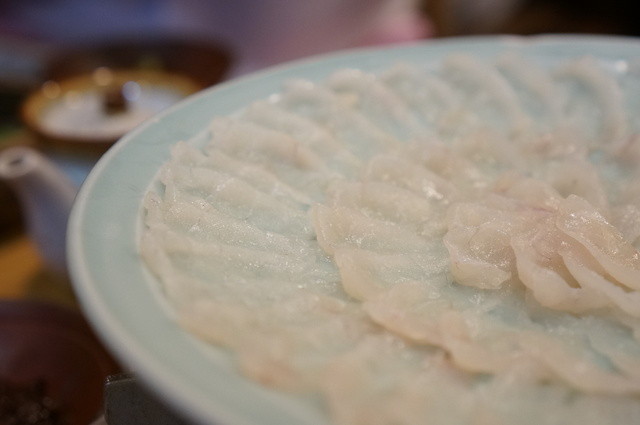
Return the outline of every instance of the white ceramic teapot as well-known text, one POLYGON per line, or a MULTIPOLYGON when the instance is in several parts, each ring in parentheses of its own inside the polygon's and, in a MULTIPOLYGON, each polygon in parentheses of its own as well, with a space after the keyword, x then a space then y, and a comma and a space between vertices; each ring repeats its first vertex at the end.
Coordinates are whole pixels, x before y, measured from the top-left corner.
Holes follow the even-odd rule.
POLYGON ((15 192, 20 202, 27 231, 37 247, 46 266, 55 272, 66 273, 66 262, 65 247, 67 220, 79 186, 72 181, 68 175, 51 160, 35 149, 27 147, 13 147, 0 151, 0 179, 6 182, 15 192))

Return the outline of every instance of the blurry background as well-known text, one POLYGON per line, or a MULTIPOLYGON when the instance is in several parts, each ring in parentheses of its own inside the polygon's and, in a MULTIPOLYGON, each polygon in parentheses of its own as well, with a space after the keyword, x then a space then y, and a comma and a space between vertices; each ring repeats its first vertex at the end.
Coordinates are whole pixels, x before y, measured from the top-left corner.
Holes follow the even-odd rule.
MULTIPOLYGON (((50 150, 52 144, 24 129, 23 102, 48 80, 59 81, 78 74, 87 74, 101 66, 116 68, 151 68, 179 73, 195 80, 200 88, 259 69, 296 58, 352 47, 417 40, 434 36, 431 24, 418 0, 324 0, 320 1, 268 0, 0 0, 0 149, 15 145, 34 144, 50 150)), ((21 230, 21 217, 12 194, 0 179, 0 236, 21 230)), ((76 180, 82 180, 84 170, 74 170, 76 180)), ((31 107, 27 118, 34 120, 31 107)))
POLYGON ((640 35, 640 28, 637 23, 633 0, 614 0, 608 1, 592 0, 430 0, 424 2, 424 8, 434 23, 436 36, 444 36, 510 33, 514 34, 575 33, 631 35, 640 35))
POLYGON ((332 0, 310 1, 272 0, 109 0, 30 0, 22 1, 0 0, 0 33, 52 45, 101 42, 116 38, 157 37, 178 37, 225 44, 233 51, 236 59, 234 74, 305 55, 364 44, 417 38, 428 35, 423 21, 416 12, 420 6, 415 0, 332 0))

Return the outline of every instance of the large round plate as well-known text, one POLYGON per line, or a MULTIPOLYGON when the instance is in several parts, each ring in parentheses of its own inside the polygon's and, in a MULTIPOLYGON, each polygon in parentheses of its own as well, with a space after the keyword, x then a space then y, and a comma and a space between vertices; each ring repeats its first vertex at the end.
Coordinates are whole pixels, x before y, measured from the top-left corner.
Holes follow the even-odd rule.
POLYGON ((514 50, 543 65, 549 65, 570 57, 591 55, 616 68, 632 58, 640 57, 640 42, 634 39, 607 37, 545 36, 527 38, 511 37, 494 37, 447 39, 391 48, 358 50, 294 63, 214 87, 190 98, 143 125, 119 141, 100 161, 85 182, 78 196, 69 224, 68 249, 70 272, 85 312, 105 342, 119 359, 130 367, 171 405, 192 421, 220 425, 280 425, 290 423, 305 425, 327 424, 329 419, 318 404, 312 400, 270 391, 244 379, 235 370, 228 354, 222 350, 206 346, 187 334, 177 325, 137 253, 137 239, 140 228, 140 204, 162 163, 168 159, 171 146, 178 141, 192 138, 206 126, 213 116, 233 113, 251 102, 279 92, 284 82, 292 78, 302 77, 320 81, 338 68, 354 67, 373 72, 387 68, 400 61, 429 65, 454 52, 465 52, 478 57, 492 57, 507 50, 514 50))

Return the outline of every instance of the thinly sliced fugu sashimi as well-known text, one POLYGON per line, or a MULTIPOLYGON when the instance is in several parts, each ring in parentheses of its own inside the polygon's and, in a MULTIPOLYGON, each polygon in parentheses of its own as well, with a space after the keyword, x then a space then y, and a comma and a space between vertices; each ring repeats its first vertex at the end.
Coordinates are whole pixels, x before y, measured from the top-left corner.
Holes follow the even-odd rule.
POLYGON ((611 209, 611 222, 620 232, 625 240, 632 244, 636 249, 640 249, 639 238, 640 240, 640 205, 628 204, 624 204, 611 209))
MULTIPOLYGON (((612 156, 600 155, 598 163, 604 186, 609 198, 611 211, 619 210, 618 212, 624 211, 626 208, 633 207, 640 210, 640 187, 637 183, 640 179, 640 169, 636 166, 640 161, 640 134, 635 134, 625 140, 612 156)), ((611 222, 617 226, 621 224, 625 229, 629 229, 629 223, 620 223, 613 221, 611 222)), ((633 241, 634 237, 630 237, 629 241, 633 241)))
MULTIPOLYGON (((332 265, 328 265, 326 256, 315 242, 305 238, 287 236, 263 230, 245 221, 221 213, 213 208, 205 208, 185 202, 166 202, 162 204, 158 201, 150 198, 145 201, 147 208, 147 224, 150 230, 157 234, 172 232, 182 236, 185 241, 192 240, 199 243, 217 243, 270 253, 292 257, 294 259, 301 257, 318 262, 319 266, 332 269, 332 265)), ((291 266, 297 261, 291 260, 291 266)))
POLYGON ((449 353, 453 363, 463 370, 475 373, 510 374, 526 366, 528 378, 540 381, 564 382, 587 392, 622 394, 636 394, 640 392, 640 382, 634 377, 610 368, 604 358, 581 339, 574 339, 578 327, 570 320, 551 326, 543 326, 534 322, 521 312, 522 307, 512 293, 498 294, 491 292, 477 307, 465 300, 462 293, 455 296, 456 290, 450 286, 440 285, 430 289, 422 284, 402 283, 365 304, 365 309, 377 323, 417 343, 439 346, 449 353), (424 296, 431 291, 438 295, 424 296))
MULTIPOLYGON (((376 322, 389 329, 419 342, 439 345, 452 355, 453 361, 461 368, 475 372, 492 373, 504 372, 518 364, 526 361, 532 364, 531 369, 540 369, 536 374, 545 379, 555 378, 568 381, 584 390, 592 391, 635 392, 637 388, 634 382, 603 369, 580 356, 580 351, 574 354, 562 341, 544 335, 539 327, 525 317, 515 321, 504 309, 506 299, 513 296, 514 292, 503 293, 489 292, 481 304, 473 304, 473 297, 456 285, 451 285, 444 272, 433 274, 421 272, 420 257, 414 257, 418 262, 412 265, 412 258, 391 257, 363 251, 359 235, 369 232, 351 225, 339 224, 341 216, 328 214, 322 217, 322 226, 338 232, 340 236, 333 238, 332 252, 341 274, 341 281, 348 292, 358 298, 366 300, 365 309, 376 322), (555 355, 569 362, 580 363, 580 368, 560 371, 546 364, 549 359, 546 353, 540 353, 536 344, 529 343, 533 337, 539 344, 545 344, 553 348, 555 355), (427 299, 417 298, 387 297, 397 288, 407 287, 408 282, 417 282, 412 295, 423 295, 427 299), (430 304, 435 299, 465 301, 461 304, 438 303, 430 304), (530 336, 523 340, 522 332, 528 328, 530 336), (432 288, 429 292, 421 291, 421 285, 432 288), (409 303, 403 307, 394 303, 403 301, 409 303), (384 263, 388 270, 379 265, 384 263), (437 306, 436 310, 427 308, 437 306)), ((518 204, 510 204, 505 200, 498 200, 493 203, 507 205, 505 211, 514 216, 522 212, 518 208, 518 204)), ((476 220, 482 224, 487 219, 481 215, 476 220)), ((509 237, 504 241, 505 249, 509 249, 509 237)), ((549 218, 549 211, 544 211, 543 218, 549 218)), ((494 218, 498 209, 487 215, 494 218)), ((470 209, 468 214, 475 213, 475 209, 470 209)), ((475 215, 470 216, 473 225, 475 215)), ((322 246, 327 242, 321 239, 322 246)))
POLYGON ((463 100, 460 107, 463 114, 473 113, 475 117, 471 125, 482 127, 484 122, 490 123, 493 128, 514 134, 518 133, 529 126, 530 118, 524 114, 520 101, 513 89, 496 69, 479 60, 475 60, 470 56, 459 54, 448 57, 443 63, 441 72, 444 79, 459 92, 463 100))
POLYGON ((604 219, 602 215, 583 199, 575 196, 570 196, 560 205, 560 213, 556 223, 559 229, 583 245, 600 264, 616 281, 630 289, 636 291, 640 290, 640 252, 624 239, 620 233, 604 219))
POLYGON ((357 110, 386 132, 393 135, 400 140, 409 140, 423 134, 424 128, 413 116, 404 100, 386 86, 372 74, 368 74, 355 69, 345 69, 332 74, 327 81, 328 87, 343 98, 357 110))
POLYGON ((362 163, 360 159, 346 148, 326 129, 313 121, 300 115, 284 109, 273 102, 262 101, 253 104, 243 112, 243 117, 258 124, 286 134, 301 142, 311 149, 324 159, 329 167, 352 177, 355 171, 361 167, 362 163))
POLYGON ((452 130, 445 128, 444 124, 449 122, 448 114, 452 114, 456 107, 455 92, 446 82, 433 76, 431 73, 408 64, 400 64, 381 74, 380 79, 400 96, 404 99, 414 113, 425 122, 424 126, 428 135, 433 136, 437 133, 441 138, 443 133, 448 134, 452 130))
POLYGON ((541 385, 516 376, 498 376, 480 387, 481 397, 497 412, 488 423, 499 423, 496 418, 502 418, 502 423, 508 424, 519 423, 530 425, 561 425, 574 422, 580 424, 594 425, 607 423, 616 424, 633 423, 633 418, 637 417, 640 403, 634 398, 595 394, 578 394, 561 385, 553 384, 547 384, 541 385))
POLYGON ((315 246, 306 238, 291 237, 261 229, 249 222, 221 212, 208 204, 189 203, 178 199, 162 203, 155 200, 145 200, 147 211, 147 225, 152 229, 172 229, 196 240, 203 241, 219 241, 231 245, 240 245, 280 253, 301 254, 315 246))
POLYGON ((416 423, 427 423, 435 425, 471 424, 484 425, 494 424, 561 425, 575 421, 581 424, 598 425, 604 423, 631 423, 640 412, 640 402, 634 399, 619 397, 577 394, 560 385, 554 384, 541 385, 527 378, 526 373, 481 378, 461 372, 436 351, 415 349, 398 340, 372 337, 366 340, 356 349, 335 360, 323 382, 332 411, 339 422, 346 425, 376 424, 412 425, 416 423))
POLYGON ((617 72, 617 79, 621 92, 624 97, 624 102, 623 107, 627 114, 627 122, 629 129, 631 135, 637 135, 640 131, 640 122, 633 118, 635 113, 640 110, 640 61, 636 58, 625 60, 619 60, 614 68, 617 72))
POLYGON ((338 174, 330 170, 323 159, 295 139, 281 132, 272 130, 235 118, 218 118, 210 125, 213 141, 207 148, 207 153, 212 156, 219 150, 235 158, 252 163, 259 163, 263 167, 273 173, 286 183, 302 191, 309 193, 312 198, 320 198, 327 184, 332 178, 336 178, 338 174))
POLYGON ((530 351, 522 347, 518 333, 526 331, 527 327, 518 322, 519 330, 515 330, 513 326, 494 320, 487 315, 478 319, 472 318, 474 312, 462 311, 452 309, 441 316, 438 323, 442 340, 441 345, 449 353, 453 363, 461 369, 473 373, 485 373, 497 375, 507 375, 519 370, 526 369, 530 379, 541 381, 555 381, 557 377, 532 357, 530 351))
POLYGON ((551 213, 557 210, 562 197, 558 191, 546 182, 541 180, 522 176, 517 173, 507 173, 493 183, 492 191, 496 194, 501 195, 514 201, 520 203, 521 207, 528 207, 537 211, 541 214, 545 213, 551 213))
POLYGON ((603 308, 610 303, 597 293, 587 288, 581 287, 566 267, 557 253, 561 241, 554 233, 553 228, 544 227, 529 234, 523 234, 512 240, 512 247, 514 251, 520 281, 529 289, 537 301, 546 307, 579 314, 603 308))
POLYGON ((583 320, 585 333, 588 337, 591 345, 594 349, 606 356, 615 366, 618 369, 627 375, 640 380, 640 343, 634 339, 629 329, 617 323, 609 321, 599 320, 593 317, 588 317, 583 320))
MULTIPOLYGON (((162 284, 163 292, 178 315, 183 314, 183 310, 189 311, 194 302, 201 300, 215 300, 219 303, 228 303, 241 305, 245 308, 256 308, 287 300, 302 290, 318 295, 327 294, 342 299, 346 299, 337 281, 314 282, 308 281, 303 284, 286 280, 270 280, 269 276, 252 277, 249 271, 233 271, 226 275, 218 272, 212 276, 202 276, 202 268, 194 269, 193 265, 199 260, 192 260, 180 254, 187 242, 165 231, 144 234, 141 246, 141 253, 146 261, 152 265, 162 284)), ((223 261, 220 257, 217 261, 223 261)))
MULTIPOLYGON (((528 352, 532 353, 559 376, 573 387, 588 393, 610 394, 614 395, 633 394, 637 396, 640 392, 640 380, 598 367, 589 359, 582 355, 580 348, 568 344, 559 338, 553 338, 538 332, 523 332, 519 337, 520 342, 528 352)), ((575 337, 575 335, 566 335, 565 337, 575 337)))
MULTIPOLYGON (((443 344, 442 330, 440 320, 442 316, 453 309, 453 301, 442 296, 442 284, 451 283, 451 279, 432 279, 427 282, 421 281, 410 281, 398 282, 390 286, 386 291, 362 292, 366 300, 363 304, 363 308, 374 321, 389 330, 413 342, 420 344, 439 345, 443 344)), ((383 283, 388 286, 387 282, 383 283)), ((383 286, 382 282, 379 286, 383 286)))
POLYGON ((220 118, 213 121, 210 128, 215 142, 209 146, 213 148, 218 148, 232 155, 240 157, 252 162, 258 162, 268 169, 271 162, 280 163, 288 167, 294 167, 307 171, 324 171, 325 164, 318 156, 297 140, 281 132, 272 130, 235 118, 220 118))
POLYGON ((359 158, 367 159, 377 152, 399 145, 399 141, 378 127, 345 101, 325 88, 306 81, 295 81, 288 86, 278 103, 283 108, 297 114, 310 119, 326 129, 350 151, 359 158))
POLYGON ((563 114, 576 130, 585 128, 587 137, 591 138, 593 145, 605 148, 610 148, 628 135, 628 122, 623 108, 624 104, 623 97, 619 85, 615 79, 601 68, 591 58, 584 58, 561 65, 554 73, 560 92, 564 91, 564 97, 563 114))
POLYGON ((511 244, 511 239, 547 217, 549 213, 545 210, 532 208, 510 199, 494 195, 488 197, 482 202, 460 203, 453 205, 448 214, 448 230, 443 239, 451 258, 451 269, 454 276, 459 283, 478 287, 484 289, 495 289, 516 279, 515 259, 511 244))
POLYGON ((420 196, 431 201, 438 201, 447 204, 458 196, 457 189, 450 183, 425 167, 411 161, 408 158, 397 155, 390 154, 388 155, 379 155, 371 159, 367 165, 363 173, 363 181, 379 181, 395 185, 401 188, 407 189, 414 192, 420 196))
POLYGON ((519 142, 512 142, 516 147, 511 151, 522 157, 515 163, 521 172, 525 170, 532 173, 540 173, 545 170, 548 162, 554 163, 564 160, 575 160, 590 156, 589 147, 583 143, 581 138, 576 136, 576 131, 566 126, 559 126, 547 132, 539 133, 534 132, 521 135, 519 142))
MULTIPOLYGON (((261 184, 246 178, 245 176, 238 176, 238 170, 233 170, 232 174, 222 171, 223 167, 215 167, 187 166, 175 163, 167 173, 171 173, 171 178, 181 178, 181 188, 196 194, 201 194, 203 198, 207 198, 208 194, 213 191, 224 191, 228 186, 241 192, 251 193, 251 197, 269 198, 270 203, 277 203, 292 209, 302 211, 306 210, 312 202, 301 194, 296 196, 300 192, 277 179, 271 182, 265 181, 261 184)), ((222 161, 227 158, 218 158, 222 161)), ((218 157, 220 152, 216 152, 218 157)))
POLYGON ((572 195, 578 196, 586 200, 605 215, 609 215, 609 202, 605 188, 600 175, 595 167, 590 163, 582 158, 578 159, 574 158, 570 158, 556 161, 547 161, 547 164, 540 166, 534 176, 548 183, 564 197, 572 195))
POLYGON ((588 253, 581 255, 576 248, 572 249, 562 249, 560 253, 568 269, 583 288, 587 288, 598 295, 608 299, 623 311, 628 314, 635 317, 640 317, 640 292, 635 291, 631 292, 603 275, 607 275, 588 253))
POLYGON ((315 295, 306 291, 300 291, 286 300, 261 307, 243 305, 202 298, 193 303, 190 309, 182 312, 181 321, 187 328, 205 340, 223 344, 236 351, 239 365, 244 374, 268 386, 295 391, 314 391, 318 381, 324 374, 327 366, 336 356, 348 351, 364 336, 378 332, 353 304, 331 297, 315 295))
POLYGON ((431 280, 436 281, 448 280, 448 263, 444 248, 435 247, 430 250, 414 253, 383 253, 348 247, 341 247, 334 250, 333 258, 340 274, 340 280, 346 292, 357 299, 364 300, 370 299, 379 293, 401 282, 412 281, 421 281, 431 285, 431 280))
POLYGON ((219 150, 215 150, 214 155, 210 156, 184 143, 178 143, 172 151, 172 166, 177 164, 188 167, 202 167, 225 173, 241 180, 261 191, 275 197, 280 201, 290 205, 301 206, 308 206, 313 202, 308 194, 301 192, 279 178, 272 172, 258 165, 239 160, 230 156, 219 150))
POLYGON ((470 377, 456 371, 446 361, 438 350, 429 350, 413 349, 401 340, 387 335, 380 337, 373 336, 362 341, 355 349, 337 358, 330 367, 323 381, 323 388, 333 415, 339 423, 346 425, 384 425, 388 424, 407 425, 418 423, 442 424, 469 423, 472 416, 468 402, 471 394, 464 390, 470 387, 470 377), (397 385, 404 381, 409 385, 397 385), (374 408, 383 406, 383 409, 374 408))
MULTIPOLYGON (((210 177, 216 177, 220 180, 209 180, 209 189, 207 190, 200 186, 190 186, 190 179, 186 178, 179 182, 174 179, 165 185, 164 195, 168 202, 185 203, 195 205, 205 210, 214 208, 224 214, 244 220, 264 230, 308 238, 313 238, 313 231, 306 219, 306 211, 283 204, 273 197, 268 196, 239 180, 213 171, 210 177)), ((166 176, 176 176, 174 170, 165 170, 166 176)))
POLYGON ((422 141, 422 142, 410 145, 404 154, 409 157, 418 164, 425 167, 453 185, 461 192, 465 194, 474 194, 487 189, 492 183, 492 179, 486 175, 476 163, 463 156, 451 146, 442 143, 422 141))
POLYGON ((430 240, 419 236, 412 232, 411 228, 400 224, 369 217, 356 210, 344 207, 331 208, 323 205, 315 205, 310 211, 310 218, 317 235, 318 244, 331 256, 337 248, 348 247, 385 253, 404 253, 429 251, 431 246, 440 245, 439 241, 430 240))
POLYGON ((372 217, 394 222, 413 227, 418 235, 428 237, 437 237, 443 234, 446 229, 444 221, 444 210, 440 203, 418 195, 413 192, 388 183, 372 181, 359 182, 347 181, 339 181, 328 188, 326 204, 332 206, 341 206, 360 210, 364 214, 372 217))
MULTIPOLYGON (((387 291, 379 291, 367 299, 363 306, 375 322, 415 343, 442 347, 450 356, 453 362, 461 369, 476 373, 495 373, 508 370, 527 361, 527 354, 518 344, 518 332, 535 326, 524 316, 518 318, 519 300, 508 291, 497 292, 492 291, 477 295, 473 289, 457 285, 449 278, 436 276, 420 281, 410 281, 398 282, 388 287, 387 291)), ((543 369, 536 374, 550 379, 550 374, 543 369)), ((536 364, 529 358, 533 369, 536 364)))
POLYGON ((156 230, 156 242, 164 246, 167 254, 173 263, 190 274, 197 276, 214 284, 219 281, 225 284, 240 284, 248 279, 257 281, 261 278, 268 280, 291 282, 308 282, 320 284, 335 282, 339 280, 335 266, 322 257, 310 255, 303 257, 264 251, 235 245, 227 245, 220 243, 206 243, 187 238, 170 230, 156 230))
POLYGON ((526 168, 526 160, 528 159, 521 154, 522 147, 510 138, 492 128, 484 127, 471 132, 463 137, 460 137, 453 140, 451 145, 456 154, 465 159, 471 162, 485 175, 487 179, 496 179, 503 173, 517 169, 526 168))
POLYGON ((508 236, 502 233, 496 228, 485 227, 481 230, 469 227, 460 227, 449 230, 445 237, 445 243, 451 258, 451 270, 453 275, 459 283, 484 289, 495 289, 510 281, 513 277, 510 247, 505 243, 508 236), (497 242, 501 247, 495 250, 481 247, 486 244, 490 245, 497 242), (472 240, 477 241, 479 246, 471 246, 472 240))
POLYGON ((513 88, 527 117, 530 117, 528 125, 535 125, 537 131, 544 132, 552 131, 558 125, 558 121, 561 115, 561 104, 557 98, 553 80, 545 70, 523 56, 512 53, 508 53, 498 58, 496 66, 513 88))

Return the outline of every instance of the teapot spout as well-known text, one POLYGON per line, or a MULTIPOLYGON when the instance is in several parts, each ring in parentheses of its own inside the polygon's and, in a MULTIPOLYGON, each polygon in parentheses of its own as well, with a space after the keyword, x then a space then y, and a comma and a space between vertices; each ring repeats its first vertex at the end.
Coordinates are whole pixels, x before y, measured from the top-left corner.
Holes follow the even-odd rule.
POLYGON ((52 270, 61 273, 66 273, 66 234, 67 222, 78 188, 55 164, 35 149, 24 147, 14 147, 0 151, 0 177, 16 194, 19 200, 27 231, 37 247, 45 264, 52 270))

